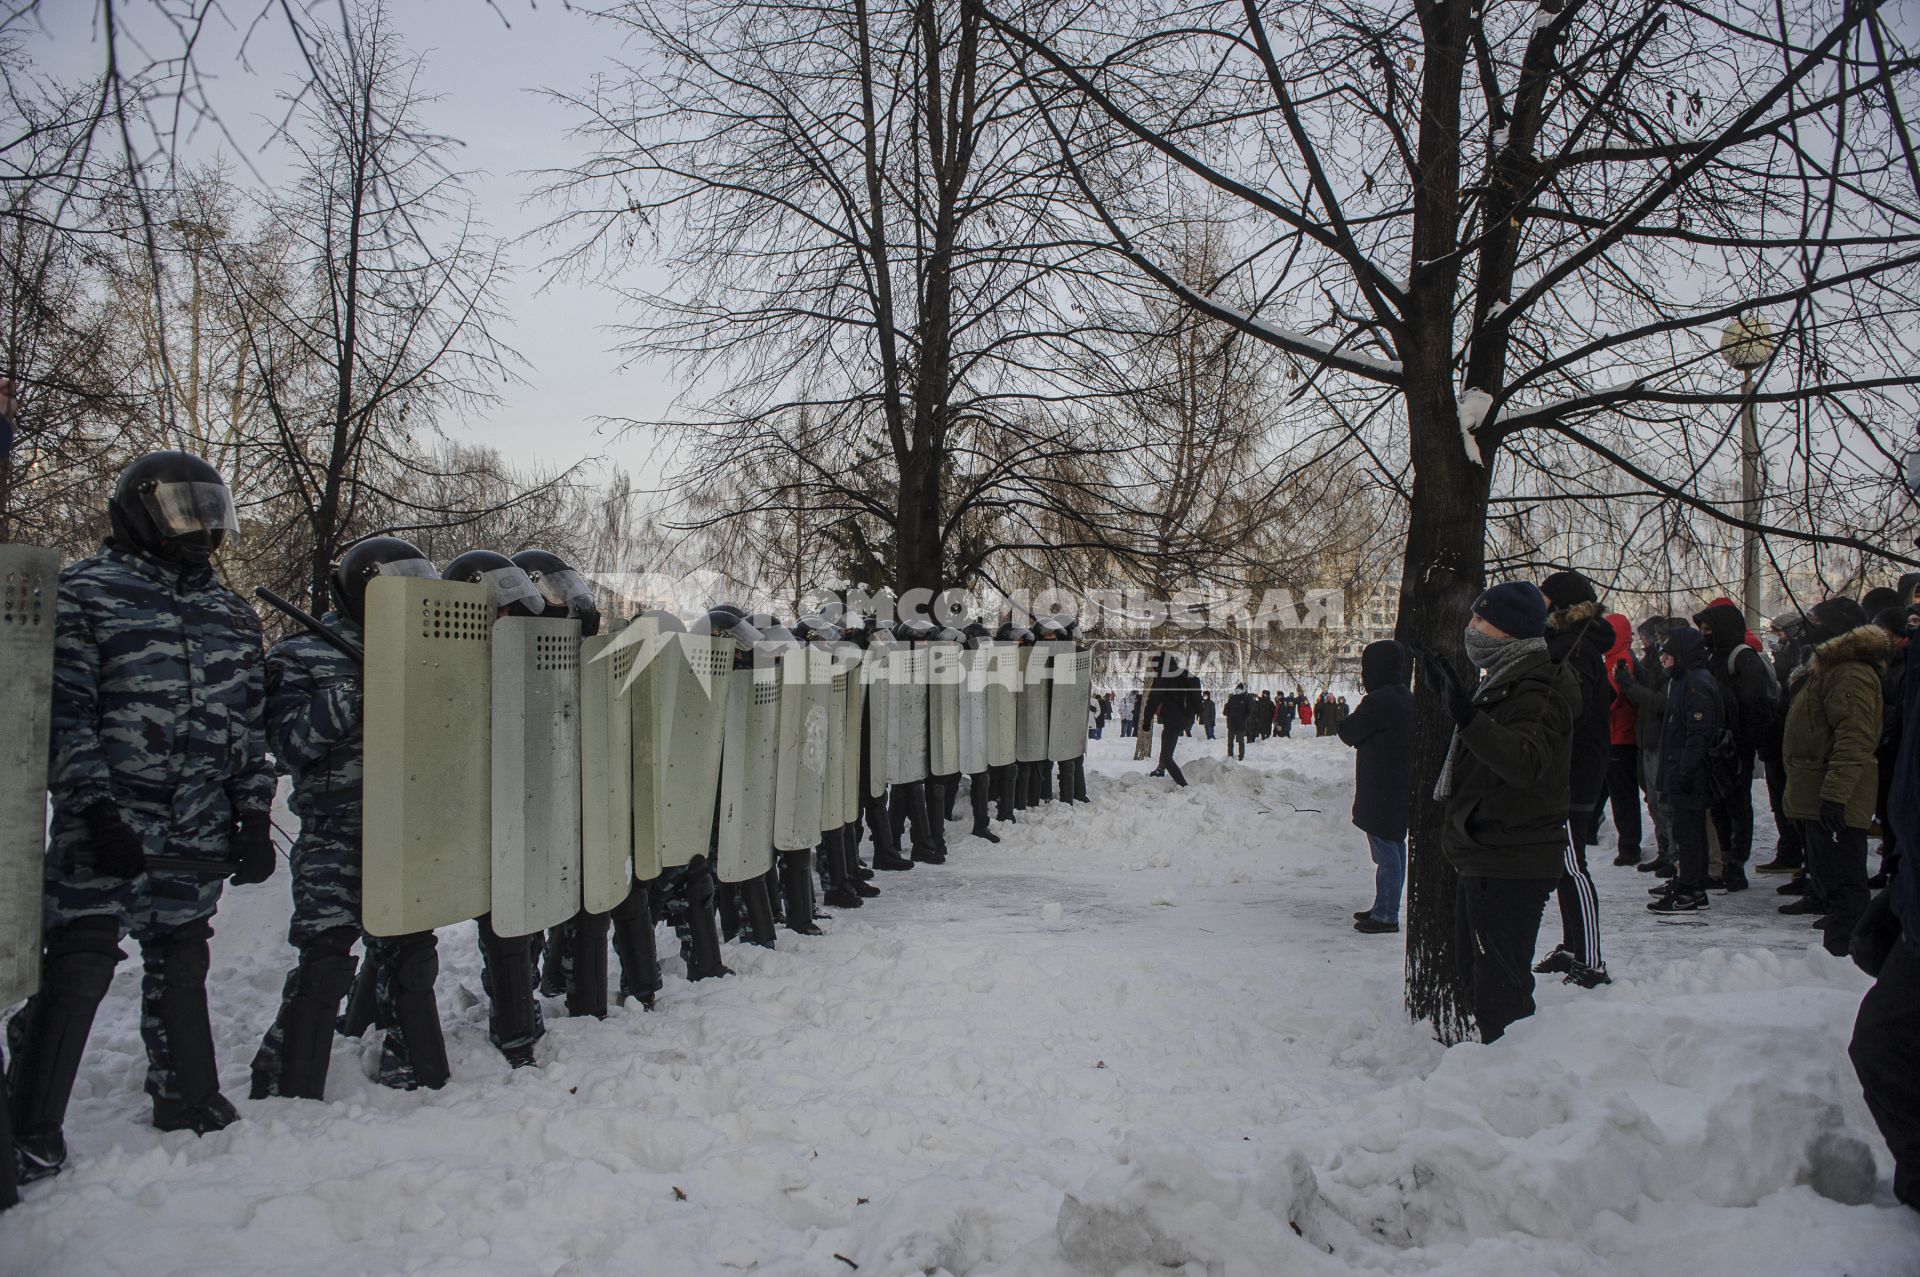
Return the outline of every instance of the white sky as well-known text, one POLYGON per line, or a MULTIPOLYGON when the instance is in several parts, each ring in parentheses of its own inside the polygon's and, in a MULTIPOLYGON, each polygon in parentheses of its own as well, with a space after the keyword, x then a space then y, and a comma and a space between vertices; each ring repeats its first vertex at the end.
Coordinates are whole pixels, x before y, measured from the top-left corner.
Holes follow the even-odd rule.
MULTIPOLYGON (((422 87, 442 100, 425 111, 427 126, 464 143, 450 161, 465 172, 482 220, 498 235, 513 239, 550 216, 546 206, 524 204, 539 182, 532 170, 564 165, 573 153, 569 112, 539 95, 540 88, 578 90, 608 64, 608 30, 557 0, 502 0, 496 12, 480 0, 389 0, 389 11, 410 47, 427 55, 422 87)), ((677 389, 664 365, 619 370, 609 326, 620 319, 614 297, 599 288, 564 282, 542 292, 541 247, 530 243, 513 247, 514 276, 502 294, 509 322, 498 335, 524 357, 523 384, 506 387, 499 405, 445 427, 454 438, 493 445, 517 462, 561 466, 596 455, 627 468, 643 486, 658 481, 651 436, 631 433, 617 438, 593 423, 600 416, 656 418, 665 414, 677 389)), ((191 160, 227 154, 240 181, 252 181, 240 157, 271 179, 278 163, 265 146, 271 120, 285 113, 273 95, 290 87, 299 60, 281 18, 270 15, 247 43, 245 64, 238 57, 244 24, 267 6, 263 0, 219 0, 199 60, 213 106, 237 147, 203 125, 181 152, 191 160)), ((67 80, 97 74, 105 57, 90 0, 42 0, 39 35, 27 47, 37 69, 67 80)), ((146 6, 122 4, 122 18, 137 37, 156 30, 146 6)), ((336 20, 332 0, 311 5, 317 20, 336 20)), ((156 33, 146 49, 155 57, 174 47, 156 33)))

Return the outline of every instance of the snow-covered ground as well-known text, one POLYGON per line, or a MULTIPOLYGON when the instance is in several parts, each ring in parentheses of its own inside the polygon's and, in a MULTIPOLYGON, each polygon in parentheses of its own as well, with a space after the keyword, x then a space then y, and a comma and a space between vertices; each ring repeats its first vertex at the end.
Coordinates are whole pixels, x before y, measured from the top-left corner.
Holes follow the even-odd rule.
POLYGON ((1665 925, 1644 912, 1646 876, 1598 866, 1611 988, 1542 987, 1542 1012, 1494 1047, 1441 1048, 1401 1013, 1399 938, 1358 936, 1349 919, 1372 895, 1364 842, 1348 825, 1350 754, 1334 740, 1272 741, 1231 765, 1218 742, 1189 745, 1191 788, 1177 792, 1113 738, 1094 744, 1090 808, 1046 807, 990 848, 952 825, 949 865, 878 876, 885 895, 772 952, 729 945, 735 978, 688 985, 674 956, 657 1010, 572 1022, 551 1004, 541 1069, 511 1073, 487 1042, 472 927, 443 932, 441 992, 455 1081, 440 1093, 393 1094, 367 1081, 355 1044, 337 1042, 328 1102, 245 1101, 246 1068, 285 975, 286 878, 230 893, 216 922, 214 1012, 227 1088, 246 1120, 204 1140, 146 1127, 135 962, 121 964, 69 1116, 70 1168, 0 1219, 0 1274, 657 1274, 1244 1275, 1352 1273, 1909 1277, 1920 1272, 1920 1217, 1891 1203, 1888 1159, 1861 1103, 1844 1048, 1865 978, 1820 950, 1769 888, 1717 899, 1705 925, 1665 925))

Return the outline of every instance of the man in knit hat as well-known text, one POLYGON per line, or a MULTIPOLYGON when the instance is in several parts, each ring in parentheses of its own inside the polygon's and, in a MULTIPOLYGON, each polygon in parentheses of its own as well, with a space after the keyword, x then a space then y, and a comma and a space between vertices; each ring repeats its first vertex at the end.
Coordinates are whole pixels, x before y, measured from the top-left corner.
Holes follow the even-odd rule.
POLYGON ((1534 1013, 1532 959, 1544 905, 1564 871, 1567 843, 1568 786, 1573 724, 1581 695, 1573 674, 1546 654, 1546 598, 1529 582, 1507 582, 1488 589, 1475 600, 1463 644, 1481 679, 1470 687, 1440 655, 1422 653, 1422 686, 1438 692, 1456 726, 1433 796, 1445 809, 1441 849, 1460 876, 1456 906, 1457 954, 1471 991, 1472 1013, 1483 1041, 1496 1041, 1513 1021, 1534 1013))
POLYGON ((1571 570, 1551 573, 1539 586, 1550 607, 1545 638, 1548 657, 1573 674, 1580 695, 1574 713, 1569 781, 1568 839, 1564 870, 1557 888, 1563 927, 1561 944, 1534 969, 1539 973, 1564 973, 1568 982, 1589 988, 1609 982, 1601 951, 1596 892, 1586 861, 1586 848, 1596 840, 1611 750, 1610 713, 1614 694, 1605 659, 1615 635, 1605 618, 1590 580, 1571 570))

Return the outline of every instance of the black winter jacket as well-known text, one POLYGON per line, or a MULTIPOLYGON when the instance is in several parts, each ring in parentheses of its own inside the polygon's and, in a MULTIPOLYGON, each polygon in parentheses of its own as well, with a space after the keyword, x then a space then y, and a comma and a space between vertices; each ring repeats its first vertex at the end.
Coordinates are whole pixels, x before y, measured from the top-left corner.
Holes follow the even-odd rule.
POLYGON ((1569 814, 1590 814, 1603 799, 1611 747, 1610 714, 1614 691, 1606 672, 1605 657, 1615 638, 1597 603, 1583 603, 1553 612, 1548 619, 1547 645, 1549 658, 1573 671, 1580 695, 1574 718, 1569 779, 1569 814))
POLYGON ((1711 805, 1711 751, 1723 728, 1721 693, 1712 673, 1702 667, 1711 655, 1696 635, 1683 631, 1689 638, 1675 640, 1672 650, 1677 664, 1668 687, 1660 742, 1661 756, 1656 788, 1662 802, 1677 808, 1703 810, 1711 805))
MULTIPOLYGON (((1459 732, 1461 748, 1455 762, 1451 790, 1444 802, 1443 852, 1460 874, 1504 879, 1557 880, 1563 872, 1574 722, 1581 694, 1575 672, 1542 654, 1520 664, 1505 680, 1473 697, 1478 711, 1459 732)), ((1602 622, 1596 627, 1611 638, 1611 629, 1602 622)))
POLYGON ((1399 643, 1385 641, 1369 645, 1362 657, 1362 682, 1368 693, 1338 726, 1338 737, 1357 751, 1352 823, 1367 834, 1394 842, 1404 841, 1408 830, 1413 758, 1413 703, 1407 680, 1410 666, 1399 643), (1376 659, 1375 648, 1394 649, 1376 659))

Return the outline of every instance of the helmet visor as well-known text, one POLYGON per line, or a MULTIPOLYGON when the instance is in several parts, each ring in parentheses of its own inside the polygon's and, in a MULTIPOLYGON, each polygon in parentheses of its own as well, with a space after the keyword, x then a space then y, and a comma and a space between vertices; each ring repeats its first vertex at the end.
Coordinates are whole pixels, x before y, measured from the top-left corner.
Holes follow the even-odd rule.
POLYGON ((422 558, 407 558, 380 563, 374 566, 374 575, 408 577, 422 579, 439 579, 438 574, 431 562, 422 558))
POLYGON ((547 605, 566 609, 571 615, 598 610, 590 587, 579 573, 569 569, 528 575, 547 605))
POLYGON ((238 532, 237 518, 229 489, 222 483, 176 481, 158 483, 141 488, 140 497, 161 538, 177 538, 199 533, 238 532))
POLYGON ((497 610, 504 610, 521 603, 536 615, 543 607, 542 595, 522 569, 516 566, 509 565, 481 572, 481 582, 490 588, 493 607, 497 610))

